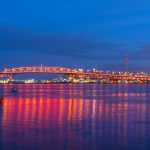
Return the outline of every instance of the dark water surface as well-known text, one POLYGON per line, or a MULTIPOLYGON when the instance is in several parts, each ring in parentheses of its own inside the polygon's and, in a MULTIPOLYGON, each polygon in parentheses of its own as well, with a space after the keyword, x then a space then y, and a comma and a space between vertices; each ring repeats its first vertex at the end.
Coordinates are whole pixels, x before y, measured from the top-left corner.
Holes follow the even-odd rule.
POLYGON ((18 93, 11 93, 10 90, 13 85, 0 85, 0 88, 4 88, 2 93, 4 97, 0 104, 0 149, 9 150, 13 149, 16 150, 55 150, 59 149, 68 150, 90 150, 94 149, 101 150, 122 150, 126 149, 135 150, 150 150, 150 85, 93 85, 71 84, 73 85, 65 84, 56 84, 51 85, 15 85, 18 89, 18 93))

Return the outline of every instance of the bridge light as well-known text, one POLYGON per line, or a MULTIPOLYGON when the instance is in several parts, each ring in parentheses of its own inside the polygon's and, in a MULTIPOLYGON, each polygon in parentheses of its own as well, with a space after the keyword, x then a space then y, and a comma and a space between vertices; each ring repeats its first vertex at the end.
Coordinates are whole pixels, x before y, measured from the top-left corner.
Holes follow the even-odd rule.
POLYGON ((79 69, 79 71, 83 72, 83 69, 79 69))
POLYGON ((4 71, 7 71, 9 69, 5 68, 4 71))

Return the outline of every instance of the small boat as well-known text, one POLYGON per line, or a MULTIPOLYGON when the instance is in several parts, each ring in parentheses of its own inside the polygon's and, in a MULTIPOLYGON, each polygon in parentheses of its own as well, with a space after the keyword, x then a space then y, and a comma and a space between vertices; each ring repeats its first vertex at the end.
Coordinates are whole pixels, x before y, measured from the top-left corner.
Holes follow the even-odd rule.
POLYGON ((16 93, 17 92, 17 88, 15 87, 14 86, 11 90, 12 93, 16 93))

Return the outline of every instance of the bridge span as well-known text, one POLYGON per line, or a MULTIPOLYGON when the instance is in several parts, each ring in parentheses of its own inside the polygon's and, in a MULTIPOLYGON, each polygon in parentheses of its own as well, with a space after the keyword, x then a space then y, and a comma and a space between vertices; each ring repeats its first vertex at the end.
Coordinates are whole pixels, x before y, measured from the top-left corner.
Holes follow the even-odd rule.
POLYGON ((77 70, 66 68, 60 67, 42 66, 31 66, 27 67, 19 67, 7 69, 6 67, 3 71, 0 72, 0 77, 6 77, 10 79, 8 80, 12 80, 13 76, 19 74, 40 74, 38 73, 45 74, 63 74, 73 78, 76 77, 92 78, 97 79, 105 78, 113 80, 127 79, 128 80, 135 80, 137 79, 143 81, 150 81, 150 76, 144 75, 146 76, 141 75, 137 76, 126 74, 106 74, 94 72, 85 72, 77 70))

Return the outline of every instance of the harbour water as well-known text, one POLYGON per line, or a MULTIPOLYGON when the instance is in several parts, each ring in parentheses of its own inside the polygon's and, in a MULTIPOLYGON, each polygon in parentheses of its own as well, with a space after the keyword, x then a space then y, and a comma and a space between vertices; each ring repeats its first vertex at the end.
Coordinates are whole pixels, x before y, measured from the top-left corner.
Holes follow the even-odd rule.
POLYGON ((0 149, 9 150, 13 149, 16 150, 28 150, 32 149, 39 150, 55 150, 59 149, 68 150, 119 150, 144 150, 150 149, 150 85, 120 85, 114 84, 110 85, 106 84, 63 84, 19 84, 14 86, 18 88, 18 93, 11 93, 11 88, 15 85, 0 85, 0 88, 4 90, 0 93, 3 95, 3 99, 0 104, 0 149))

